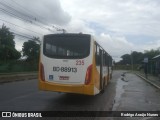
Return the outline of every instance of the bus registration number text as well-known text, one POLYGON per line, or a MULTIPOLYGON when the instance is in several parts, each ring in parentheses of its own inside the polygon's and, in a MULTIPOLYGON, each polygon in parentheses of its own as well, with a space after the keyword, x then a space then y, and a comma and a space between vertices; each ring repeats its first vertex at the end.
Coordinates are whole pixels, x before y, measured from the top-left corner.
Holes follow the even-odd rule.
POLYGON ((65 67, 53 67, 53 71, 60 72, 58 71, 65 72, 72 72, 76 73, 77 72, 77 68, 65 67))

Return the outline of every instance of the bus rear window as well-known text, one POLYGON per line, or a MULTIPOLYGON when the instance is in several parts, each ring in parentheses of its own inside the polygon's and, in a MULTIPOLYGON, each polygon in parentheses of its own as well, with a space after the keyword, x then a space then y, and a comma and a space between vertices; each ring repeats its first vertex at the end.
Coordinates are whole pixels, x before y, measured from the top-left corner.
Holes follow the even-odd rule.
POLYGON ((44 38, 43 51, 44 55, 51 58, 66 59, 81 59, 86 57, 89 56, 90 50, 90 36, 85 36, 77 35, 79 36, 74 35, 74 36, 67 35, 63 34, 65 35, 53 35, 45 36, 44 38))

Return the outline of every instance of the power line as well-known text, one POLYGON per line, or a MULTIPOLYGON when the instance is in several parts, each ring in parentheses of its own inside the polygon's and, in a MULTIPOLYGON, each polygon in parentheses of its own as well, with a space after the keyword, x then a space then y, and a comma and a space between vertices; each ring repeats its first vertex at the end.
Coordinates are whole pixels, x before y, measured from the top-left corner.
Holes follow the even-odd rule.
POLYGON ((14 35, 24 38, 29 39, 33 39, 33 38, 23 35, 16 33, 13 32, 14 35))
POLYGON ((17 36, 18 37, 25 39, 34 41, 39 43, 40 45, 41 41, 39 40, 34 38, 37 38, 33 36, 34 37, 29 37, 24 35, 13 32, 13 34, 17 36))
MULTIPOLYGON (((0 4, 12 12, 16 13, 26 18, 30 18, 29 19, 33 16, 29 16, 19 11, 18 11, 12 7, 2 2, 0 2, 0 4)), ((34 19, 34 18, 35 17, 31 18, 34 19)))
POLYGON ((23 21, 29 23, 33 25, 33 24, 43 29, 47 29, 47 30, 51 31, 51 30, 45 27, 44 27, 32 22, 31 20, 27 20, 17 16, 17 15, 5 10, 6 9, 0 8, 0 10, 4 12, 5 13, 6 13, 11 16, 15 18, 23 21))
POLYGON ((2 8, 0 8, 0 12, 1 11, 17 19, 22 20, 26 22, 28 22, 32 23, 32 21, 26 20, 19 17, 15 14, 8 11, 2 8))
POLYGON ((33 38, 34 36, 24 33, 11 29, 9 30, 13 33, 16 33, 21 35, 26 36, 30 38, 33 38))
POLYGON ((6 8, 7 9, 1 8, 0 9, 1 11, 7 14, 20 20, 22 20, 31 24, 33 24, 43 29, 50 30, 48 31, 55 32, 49 28, 47 28, 39 24, 34 22, 33 20, 36 20, 34 19, 36 18, 33 19, 33 17, 31 18, 29 16, 24 14, 25 13, 22 13, 16 10, 12 7, 7 5, 4 3, 0 2, 0 5, 6 8), (30 19, 31 19, 32 19, 31 21, 30 19))
MULTIPOLYGON (((33 25, 33 24, 43 29, 45 29, 52 32, 56 32, 52 30, 51 27, 48 26, 49 27, 43 27, 48 25, 45 25, 47 24, 38 19, 30 13, 33 13, 33 11, 31 11, 25 8, 21 5, 13 0, 10 0, 20 8, 21 8, 22 11, 22 8, 25 13, 24 14, 21 10, 21 12, 13 8, 13 7, 10 3, 3 0, 3 2, 0 2, 0 4, 2 7, 1 9, 0 7, 0 11, 4 12, 4 13, 9 15, 10 16, 14 17, 15 18, 23 21, 33 25), (28 12, 29 11, 31 12, 28 12), (27 14, 28 13, 30 14, 27 14), (40 25, 41 24, 43 25, 40 25)), ((64 34, 66 31, 65 29, 61 29, 57 27, 53 26, 54 29, 56 29, 56 31, 63 31, 64 34)))
MULTIPOLYGON (((40 22, 41 24, 46 25, 47 23, 43 21, 43 22, 32 15, 30 13, 33 13, 34 12, 29 10, 30 10, 23 7, 23 6, 13 0, 11 0, 14 3, 21 8, 26 11, 25 12, 29 13, 34 18, 36 19, 37 22, 40 22), (31 12, 29 13, 29 12, 31 12), (29 12, 28 11, 29 11, 29 12)), ((59 28, 55 26, 52 26, 53 28, 56 29, 57 31, 63 31, 63 33, 66 33, 66 30, 65 29, 59 28)), ((34 13, 36 16, 39 16, 39 15, 37 15, 36 13, 34 13)))
POLYGON ((44 20, 43 22, 40 20, 36 17, 35 17, 29 13, 33 13, 37 16, 40 16, 38 15, 34 12, 29 10, 30 9, 23 8, 25 7, 13 0, 10 0, 15 4, 20 8, 21 8, 26 12, 30 14, 35 20, 42 23, 42 24, 46 24, 48 23, 44 23, 44 20))
POLYGON ((33 31, 29 29, 24 28, 20 26, 10 22, 2 19, 0 18, 1 21, 8 23, 17 27, 18 27, 22 29, 29 30, 27 31, 33 32, 40 35, 44 35, 37 32, 33 31))
POLYGON ((30 11, 30 10, 25 9, 23 6, 21 6, 19 3, 15 2, 14 0, 11 0, 14 4, 16 4, 18 7, 21 8, 22 10, 25 10, 25 12, 29 13, 31 17, 33 18, 34 20, 37 20, 37 18, 34 16, 30 14, 30 13, 33 13, 33 11, 30 11), (29 13, 29 12, 31 12, 29 13), (28 11, 29 11, 29 12, 28 11))
POLYGON ((68 32, 64 29, 59 28, 55 26, 51 26, 54 28, 58 31, 63 31, 61 32, 65 33, 68 32))

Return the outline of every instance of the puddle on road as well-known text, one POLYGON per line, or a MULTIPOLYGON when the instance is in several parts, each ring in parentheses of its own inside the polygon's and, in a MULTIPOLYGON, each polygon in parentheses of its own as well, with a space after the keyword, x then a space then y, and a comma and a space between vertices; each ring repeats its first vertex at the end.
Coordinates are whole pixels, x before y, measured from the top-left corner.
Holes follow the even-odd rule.
POLYGON ((120 78, 117 80, 116 89, 116 93, 113 106, 112 111, 116 111, 118 107, 120 104, 120 100, 121 96, 124 92, 124 88, 123 87, 124 85, 128 85, 128 80, 127 82, 126 77, 122 78, 120 78))

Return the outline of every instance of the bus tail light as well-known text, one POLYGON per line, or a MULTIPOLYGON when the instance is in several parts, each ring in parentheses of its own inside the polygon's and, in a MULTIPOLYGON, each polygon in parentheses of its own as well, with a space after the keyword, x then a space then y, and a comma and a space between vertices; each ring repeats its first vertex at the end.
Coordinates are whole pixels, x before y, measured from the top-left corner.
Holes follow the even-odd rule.
POLYGON ((85 80, 85 85, 88 85, 90 83, 91 79, 92 69, 92 65, 90 65, 87 69, 85 80))
POLYGON ((44 67, 42 63, 40 63, 40 77, 42 81, 45 81, 45 78, 44 67))

